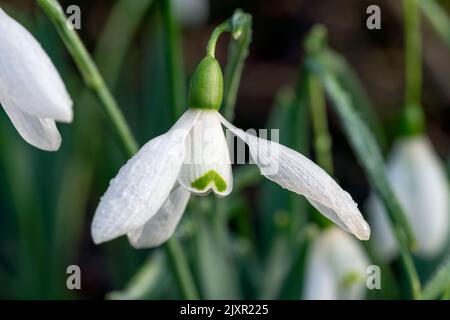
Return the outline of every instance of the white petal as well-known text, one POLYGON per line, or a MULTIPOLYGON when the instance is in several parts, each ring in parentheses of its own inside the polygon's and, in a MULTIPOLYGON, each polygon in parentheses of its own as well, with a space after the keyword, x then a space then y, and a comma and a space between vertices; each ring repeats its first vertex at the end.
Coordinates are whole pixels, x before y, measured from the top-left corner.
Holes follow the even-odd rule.
POLYGON ((306 299, 363 299, 365 294, 366 274, 367 268, 370 263, 367 256, 358 242, 343 231, 335 227, 331 227, 320 233, 314 241, 307 259, 305 278, 304 297, 306 299))
POLYGON ((50 151, 54 151, 58 150, 61 144, 61 137, 53 120, 49 119, 43 119, 33 116, 31 116, 23 112, 19 109, 9 108, 6 104, 4 107, 5 111, 16 129, 25 141, 34 146, 43 150, 50 151))
POLYGON ((27 114, 42 118, 68 122, 72 122, 72 102, 58 72, 41 46, 29 32, 0 8, 0 104, 11 109, 19 108, 27 114))
POLYGON ((370 228, 363 218, 351 196, 346 192, 322 169, 307 158, 295 151, 277 143, 266 140, 244 132, 243 130, 237 128, 222 117, 222 123, 249 146, 252 157, 260 169, 262 174, 282 187, 306 197, 308 201, 327 217, 346 230, 352 233, 358 238, 362 240, 367 240, 370 236, 370 228))
POLYGON ((184 212, 190 197, 190 192, 178 185, 172 191, 158 212, 142 227, 128 233, 129 240, 133 247, 138 248, 150 248, 158 246, 165 242, 172 236, 184 212))
POLYGON ((338 290, 332 268, 332 266, 327 262, 326 253, 322 251, 318 240, 315 240, 311 247, 306 266, 305 277, 303 291, 303 299, 308 300, 334 300, 338 299, 338 290))
POLYGON ((379 257, 384 261, 391 261, 398 253, 398 248, 397 241, 391 229, 391 225, 383 206, 376 194, 372 193, 369 197, 366 205, 366 209, 369 214, 369 219, 372 230, 372 239, 374 243, 374 249, 379 257))
POLYGON ((111 181, 108 189, 102 198, 95 214, 91 229, 92 236, 95 243, 105 242, 141 227, 157 213, 167 198, 174 185, 185 156, 185 141, 200 112, 195 110, 188 110, 167 133, 153 139, 143 146, 138 153, 123 166, 116 177, 111 181))
MULTIPOLYGON (((422 135, 417 137, 407 138, 397 141, 392 150, 387 167, 387 174, 395 193, 407 216, 417 240, 418 246, 417 253, 425 257, 432 257, 441 252, 446 243, 449 226, 449 214, 450 210, 449 195, 449 189, 444 168, 428 139, 422 135)), ((379 212, 372 210, 370 217, 377 223, 373 232, 377 234, 374 238, 378 247, 386 247, 386 232, 392 233, 390 224, 380 203, 384 217, 379 212)))
POLYGON ((232 190, 233 181, 230 158, 227 142, 218 115, 218 111, 207 110, 202 112, 186 142, 186 157, 178 178, 178 182, 184 187, 194 193, 199 194, 206 194, 213 189, 215 194, 222 196, 228 195, 232 190))

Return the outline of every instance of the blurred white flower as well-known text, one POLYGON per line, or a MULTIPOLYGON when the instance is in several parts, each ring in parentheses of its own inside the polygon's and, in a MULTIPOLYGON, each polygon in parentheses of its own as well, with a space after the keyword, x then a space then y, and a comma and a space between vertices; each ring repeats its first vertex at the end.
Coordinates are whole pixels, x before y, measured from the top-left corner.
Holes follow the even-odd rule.
POLYGON ((184 211, 191 194, 204 195, 211 191, 220 196, 227 196, 232 190, 232 176, 230 156, 222 125, 247 144, 253 159, 259 167, 262 174, 282 187, 306 197, 310 203, 331 220, 360 239, 367 240, 370 235, 370 229, 358 210, 357 205, 347 193, 321 168, 299 153, 280 144, 257 137, 237 128, 222 117, 218 111, 211 109, 195 109, 191 108, 182 116, 168 132, 153 139, 143 146, 139 152, 122 167, 118 174, 111 182, 96 211, 91 230, 93 239, 96 244, 127 234, 132 245, 138 248, 153 247, 162 244, 172 235, 184 211))
POLYGON ((200 25, 208 21, 209 13, 209 0, 172 0, 173 2, 174 13, 175 17, 180 24, 184 26, 195 26, 200 25))
POLYGON ((318 234, 316 238, 314 239, 307 256, 303 294, 303 298, 309 300, 323 300, 362 299, 365 297, 366 285, 366 271, 369 264, 369 260, 360 244, 352 236, 335 227, 331 227, 318 234))
MULTIPOLYGON (((440 253, 446 242, 449 229, 449 216, 450 212, 449 199, 449 189, 444 167, 426 136, 417 136, 399 140, 395 144, 387 164, 387 175, 411 225, 418 244, 417 254, 426 257, 432 257, 440 253)), ((388 261, 394 258, 398 252, 398 246, 391 229, 391 225, 383 206, 377 197, 372 194, 369 199, 368 206, 369 216, 373 229, 375 248, 384 259, 388 261)))
POLYGON ((22 26, 8 15, 0 8, 0 102, 11 121, 24 140, 36 147, 44 150, 53 151, 58 149, 61 143, 61 137, 56 127, 55 121, 72 122, 72 102, 58 72, 36 39, 22 26))

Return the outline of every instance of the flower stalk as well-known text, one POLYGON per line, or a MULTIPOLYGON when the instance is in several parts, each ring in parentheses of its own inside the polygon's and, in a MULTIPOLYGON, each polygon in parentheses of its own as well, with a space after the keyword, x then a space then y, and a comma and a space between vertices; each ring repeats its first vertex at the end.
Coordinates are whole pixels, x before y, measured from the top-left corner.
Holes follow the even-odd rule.
POLYGON ((223 114, 228 120, 232 121, 234 117, 234 112, 238 90, 245 61, 248 55, 250 45, 252 38, 252 16, 244 13, 239 9, 235 11, 233 16, 235 20, 241 20, 241 31, 238 31, 239 37, 236 39, 233 37, 229 45, 227 63, 224 74, 224 93, 222 106, 223 114))
POLYGON ((173 15, 172 0, 161 0, 160 3, 165 31, 165 43, 166 63, 168 71, 169 89, 170 103, 172 107, 172 119, 175 120, 182 115, 185 109, 185 82, 183 70, 183 62, 181 54, 179 27, 174 19, 173 15))
POLYGON ((425 124, 423 112, 421 104, 422 80, 422 48, 420 21, 420 13, 416 0, 403 0, 404 14, 405 59, 405 100, 404 111, 401 130, 403 135, 416 135, 422 133, 425 129, 425 124))
POLYGON ((385 174, 384 163, 381 152, 375 138, 364 122, 354 110, 353 103, 348 93, 344 90, 333 71, 328 68, 321 50, 324 47, 326 34, 319 29, 314 29, 307 41, 309 44, 309 54, 306 60, 306 66, 310 72, 316 74, 330 99, 335 110, 342 124, 347 137, 361 164, 368 177, 370 183, 382 200, 386 207, 389 218, 392 224, 395 236, 399 244, 401 255, 401 260, 411 288, 412 296, 416 299, 420 298, 421 287, 419 278, 410 251, 416 244, 411 226, 404 213, 403 209, 400 205, 385 174))
POLYGON ((310 74, 308 77, 309 101, 310 101, 311 115, 314 133, 314 147, 318 164, 329 174, 333 176, 334 170, 331 152, 331 147, 332 143, 328 126, 328 122, 326 110, 325 97, 323 90, 319 81, 315 75, 310 74))
POLYGON ((121 142, 121 146, 124 152, 128 155, 133 154, 138 148, 137 144, 134 139, 130 129, 116 101, 107 87, 104 80, 97 67, 75 30, 69 26, 62 8, 57 0, 36 0, 40 6, 53 23, 56 28, 66 47, 70 53, 83 77, 86 86, 94 93, 108 118, 116 135, 121 142))
MULTIPOLYGON (((57 0, 37 0, 39 5, 51 20, 55 26, 66 47, 70 53, 84 79, 86 86, 93 91, 99 100, 100 104, 107 115, 110 123, 116 134, 117 140, 123 151, 127 157, 132 157, 138 150, 138 145, 117 103, 105 83, 96 65, 75 30, 69 26, 61 6, 57 0)), ((185 298, 190 299, 198 299, 198 294, 192 276, 188 267, 187 259, 180 248, 176 238, 172 237, 166 244, 166 249, 172 263, 175 276, 182 293, 185 298)))
POLYGON ((208 42, 206 50, 207 55, 215 58, 215 51, 218 40, 221 35, 226 32, 230 32, 233 39, 235 40, 239 40, 241 39, 247 43, 249 39, 245 37, 249 37, 251 30, 251 16, 245 13, 241 10, 236 10, 233 15, 233 16, 216 27, 213 31, 208 42))

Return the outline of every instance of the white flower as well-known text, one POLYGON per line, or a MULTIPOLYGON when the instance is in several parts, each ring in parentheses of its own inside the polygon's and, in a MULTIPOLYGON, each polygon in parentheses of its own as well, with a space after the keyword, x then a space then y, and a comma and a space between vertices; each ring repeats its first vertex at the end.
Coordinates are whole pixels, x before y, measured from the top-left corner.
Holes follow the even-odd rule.
POLYGON ((54 121, 72 122, 72 102, 56 69, 40 45, 30 33, 16 21, 10 17, 0 8, 0 103, 20 135, 29 143, 38 148, 51 151, 57 150, 61 143, 61 138, 54 121))
POLYGON ((370 229, 358 210, 357 205, 347 193, 323 170, 311 161, 299 153, 282 145, 248 134, 232 125, 215 110, 190 108, 168 132, 153 139, 143 146, 139 152, 123 166, 116 177, 111 182, 97 209, 91 229, 94 242, 98 244, 126 234, 134 247, 140 248, 160 245, 172 235, 184 211, 191 194, 203 195, 211 191, 220 196, 227 196, 232 190, 232 175, 229 151, 221 124, 248 145, 252 157, 263 175, 286 189, 305 196, 314 207, 345 230, 352 233, 360 239, 367 240, 370 235, 370 229))
POLYGON ((335 227, 331 227, 320 233, 314 240, 308 254, 305 275, 305 282, 303 292, 303 298, 310 300, 363 299, 365 295, 366 271, 369 264, 369 260, 361 246, 357 241, 341 230, 335 227))
MULTIPOLYGON (((450 208, 449 203, 449 190, 444 168, 428 139, 422 135, 398 140, 394 146, 387 165, 387 174, 396 195, 405 212, 414 232, 418 245, 417 253, 425 257, 432 257, 441 252, 446 242, 448 232, 450 208)), ((398 254, 398 246, 393 234, 384 208, 377 197, 371 195, 368 204, 371 222, 373 226, 375 247, 385 260, 390 260, 398 254)))

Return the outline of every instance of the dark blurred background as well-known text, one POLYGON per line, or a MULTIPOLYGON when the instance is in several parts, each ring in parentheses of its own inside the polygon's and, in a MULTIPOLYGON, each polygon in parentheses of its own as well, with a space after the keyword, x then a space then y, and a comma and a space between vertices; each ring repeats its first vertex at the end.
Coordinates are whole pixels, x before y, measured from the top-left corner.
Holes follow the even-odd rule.
MULTIPOLYGON (((100 109, 84 90, 79 74, 51 24, 33 0, 0 0, 1 7, 30 30, 43 45, 62 74, 75 103, 75 122, 71 125, 59 125, 63 138, 62 149, 56 154, 48 154, 32 148, 21 139, 3 112, 0 117, 2 161, 0 165, 0 270, 0 298, 37 298, 73 296, 60 288, 66 276, 64 265, 79 264, 83 271, 83 290, 74 296, 83 298, 103 297, 108 291, 122 289, 149 253, 131 250, 124 239, 97 248, 91 241, 89 227, 96 205, 109 180, 125 160, 116 146, 100 109), (59 243, 56 239, 70 238, 69 243, 59 243), (81 104, 83 94, 91 103, 81 104), (49 262, 61 258, 61 262, 49 262)), ((182 52, 186 81, 205 52, 206 43, 214 27, 232 15, 235 8, 241 8, 253 15, 253 39, 243 73, 236 108, 236 124, 243 128, 264 128, 278 91, 297 82, 304 53, 303 40, 313 25, 320 23, 328 28, 329 45, 345 57, 356 72, 371 98, 390 142, 395 132, 396 120, 401 110, 404 96, 404 72, 403 27, 401 1, 329 0, 325 1, 299 0, 255 1, 215 0, 207 2, 207 15, 189 23, 181 21, 182 52), (366 29, 366 8, 372 4, 380 5, 382 15, 382 30, 366 29)), ((169 123, 167 110, 169 102, 162 41, 164 34, 157 9, 150 9, 134 37, 113 90, 140 144, 166 130, 169 123)), ((449 50, 427 21, 423 19, 424 76, 423 103, 427 120, 427 132, 440 157, 446 161, 450 152, 450 67, 449 50)), ((329 110, 330 129, 333 137, 333 154, 337 177, 344 189, 350 190, 356 201, 362 203, 370 190, 363 173, 346 141, 335 115, 329 110)), ((89 50, 93 52, 115 1, 102 0, 60 1, 64 8, 72 4, 80 5, 82 15, 82 29, 78 32, 89 50)), ((228 35, 220 39, 217 55, 222 65, 226 64, 228 35)), ((449 12, 450 2, 440 1, 449 12)), ((155 297, 172 297, 169 289, 164 295, 155 297)))

